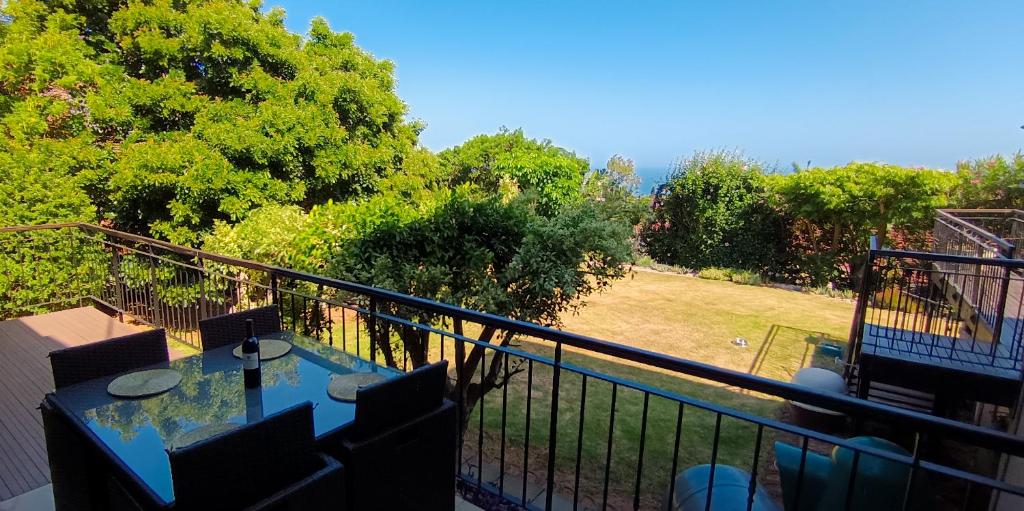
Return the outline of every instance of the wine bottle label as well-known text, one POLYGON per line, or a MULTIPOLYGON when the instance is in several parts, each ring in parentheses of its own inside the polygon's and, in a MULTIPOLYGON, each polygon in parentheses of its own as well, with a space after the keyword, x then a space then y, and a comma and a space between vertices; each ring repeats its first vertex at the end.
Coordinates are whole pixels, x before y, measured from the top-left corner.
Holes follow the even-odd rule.
POLYGON ((242 357, 243 361, 243 369, 248 370, 255 369, 259 369, 259 358, 258 353, 243 353, 242 357))

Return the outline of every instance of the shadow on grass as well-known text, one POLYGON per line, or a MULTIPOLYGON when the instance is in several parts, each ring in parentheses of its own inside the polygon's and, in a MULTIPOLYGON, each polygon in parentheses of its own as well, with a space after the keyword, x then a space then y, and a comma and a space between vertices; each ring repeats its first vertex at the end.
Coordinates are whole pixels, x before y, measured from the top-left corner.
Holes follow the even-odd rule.
POLYGON ((818 348, 823 342, 838 346, 846 352, 847 340, 837 338, 826 333, 786 326, 773 324, 766 333, 748 370, 749 374, 789 381, 796 371, 804 367, 819 367, 842 372, 842 366, 835 357, 822 353, 818 348))
MULTIPOLYGON (((710 381, 676 375, 566 348, 563 359, 567 367, 560 374, 555 451, 555 508, 571 508, 575 494, 582 509, 613 509, 657 509, 667 494, 672 475, 695 465, 716 461, 749 471, 757 469, 761 481, 776 485, 768 451, 775 433, 744 419, 721 415, 702 406, 703 402, 770 419, 777 417, 784 402, 748 393, 710 381), (653 388, 694 401, 681 407, 678 401, 591 376, 583 376, 581 368, 653 388)), ((473 413, 463 446, 463 470, 519 500, 543 504, 552 416, 552 367, 537 362, 531 363, 509 356, 509 367, 522 369, 507 386, 489 393, 473 413)), ((519 348, 547 358, 553 353, 549 346, 536 342, 524 342, 519 348)))

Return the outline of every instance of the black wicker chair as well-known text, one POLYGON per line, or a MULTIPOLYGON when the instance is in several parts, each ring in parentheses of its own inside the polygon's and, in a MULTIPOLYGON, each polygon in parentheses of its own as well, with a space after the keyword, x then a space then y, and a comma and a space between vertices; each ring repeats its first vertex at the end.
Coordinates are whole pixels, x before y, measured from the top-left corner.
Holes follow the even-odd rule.
POLYGON ((347 486, 349 508, 364 511, 382 511, 398 509, 413 509, 429 511, 454 510, 455 486, 456 411, 454 403, 444 399, 447 374, 447 361, 423 367, 407 374, 357 391, 355 419, 352 425, 344 429, 334 437, 325 440, 325 450, 343 463, 348 473, 347 486))
POLYGON ((298 510, 331 509, 345 509, 343 467, 339 462, 316 451, 312 404, 307 402, 224 434, 169 452, 176 510, 298 510))
POLYGON ((82 440, 81 435, 69 422, 68 418, 53 408, 45 399, 40 406, 55 507, 56 511, 88 511, 102 509, 106 507, 98 498, 99 493, 98 488, 102 487, 103 474, 97 470, 97 460, 88 442, 82 440))
POLYGON ((156 329, 80 346, 72 347, 54 351, 49 354, 55 387, 58 389, 84 381, 125 372, 155 364, 169 362, 169 356, 164 329, 156 329))
POLYGON ((246 337, 246 320, 253 319, 256 336, 263 335, 280 331, 281 329, 279 313, 276 306, 272 305, 219 316, 199 321, 199 327, 201 338, 201 346, 204 351, 213 349, 228 345, 239 344, 246 337))

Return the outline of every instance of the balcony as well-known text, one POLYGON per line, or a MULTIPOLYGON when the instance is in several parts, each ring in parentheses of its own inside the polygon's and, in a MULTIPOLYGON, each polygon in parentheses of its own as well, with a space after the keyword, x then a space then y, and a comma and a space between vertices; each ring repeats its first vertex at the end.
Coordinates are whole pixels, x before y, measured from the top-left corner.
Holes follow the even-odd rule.
MULTIPOLYGON (((448 397, 456 403, 461 424, 453 482, 465 499, 490 509, 667 509, 691 495, 677 495, 677 475, 700 465, 714 489, 699 494, 699 509, 717 509, 730 494, 753 510, 760 495, 787 509, 862 508, 880 490, 857 464, 882 463, 896 468, 894 509, 988 509, 1024 495, 1024 485, 1009 482, 1001 468, 1010 457, 1024 457, 1024 439, 1003 432, 852 397, 803 387, 367 286, 231 258, 87 224, 0 228, 4 242, 0 257, 18 263, 2 305, 6 329, 35 321, 47 324, 34 334, 0 338, 3 361, 18 353, 27 369, 64 335, 83 335, 81 342, 112 336, 115 329, 163 327, 181 352, 200 350, 199 320, 263 306, 276 306, 285 327, 337 350, 405 371, 442 359, 450 361, 448 397), (650 382, 680 377, 730 389, 753 400, 788 400, 843 414, 843 424, 826 428, 795 424, 788 416, 765 416, 721 403, 703 402, 650 382), (826 480, 812 478, 833 448, 852 456, 852 466, 843 477, 826 480), (743 485, 725 489, 717 484, 727 465, 743 470, 743 485), (781 443, 795 453, 795 486, 787 486, 781 443), (887 438, 906 451, 892 451, 851 439, 866 435, 887 438), (61 290, 54 295, 38 296, 39 281, 61 290), (71 268, 71 272, 46 272, 52 267, 71 268)), ((947 287, 954 287, 962 273, 992 286, 1013 278, 1017 262, 991 258, 895 252, 876 249, 871 256, 872 283, 860 301, 857 334, 898 327, 909 332, 906 343, 927 338, 936 359, 943 348, 939 335, 952 325, 959 329, 946 348, 959 356, 981 348, 988 360, 1014 357, 996 349, 1007 332, 988 339, 977 326, 969 352, 959 335, 971 310, 982 317, 1000 308, 983 308, 990 298, 974 298, 974 308, 944 305, 929 316, 916 313, 947 299, 940 285, 922 282, 926 271, 943 273, 947 287), (876 288, 897 296, 910 296, 939 287, 913 306, 883 309, 873 295, 876 288), (937 270, 934 262, 985 265, 985 271, 937 270), (908 270, 890 265, 907 260, 926 261, 908 270), (903 314, 899 321, 882 319, 882 312, 903 314)), ((18 417, 23 437, 3 436, 0 447, 17 462, 0 472, 0 489, 45 484, 41 438, 34 408, 52 383, 38 370, 15 371, 9 363, 0 374, 2 417, 18 417)), ((860 336, 860 355, 852 361, 863 371, 867 342, 860 336)), ((890 336, 893 351, 902 339, 890 336)))
POLYGON ((868 253, 852 337, 849 375, 861 397, 871 397, 875 385, 880 396, 900 393, 889 386, 927 395, 933 404, 933 413, 948 414, 950 407, 963 400, 1013 407, 1018 399, 1022 374, 1022 336, 1024 332, 1024 302, 1021 295, 1024 284, 1024 261, 1015 257, 1015 243, 1020 240, 1024 218, 1021 212, 1005 210, 939 210, 936 215, 931 251, 887 250, 873 245, 868 253))

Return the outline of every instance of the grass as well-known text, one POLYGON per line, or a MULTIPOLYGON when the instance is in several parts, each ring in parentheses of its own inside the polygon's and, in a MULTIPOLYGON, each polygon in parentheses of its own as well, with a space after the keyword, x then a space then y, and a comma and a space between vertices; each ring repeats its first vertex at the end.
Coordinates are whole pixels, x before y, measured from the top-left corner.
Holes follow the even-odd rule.
MULTIPOLYGON (((853 304, 805 293, 638 271, 591 301, 578 315, 564 319, 566 330, 775 379, 788 380, 801 366, 833 366, 834 362, 816 355, 815 345, 823 339, 843 345, 853 313, 853 304), (731 342, 738 337, 746 339, 749 347, 739 348, 731 342)), ((592 378, 587 379, 582 438, 579 434, 583 384, 583 376, 570 370, 561 372, 556 450, 556 480, 559 496, 571 498, 575 487, 576 453, 580 449, 580 494, 589 497, 580 503, 588 507, 602 507, 605 469, 609 473, 608 504, 611 508, 632 508, 642 435, 644 464, 639 479, 641 507, 654 506, 664 497, 672 467, 679 406, 673 401, 655 396, 647 399, 647 422, 644 427, 644 393, 621 386, 615 390, 615 408, 612 414, 612 384, 592 378), (608 431, 614 415, 610 450, 608 431)), ((531 388, 527 371, 516 375, 505 392, 493 391, 472 417, 464 454, 468 466, 476 466, 481 455, 484 466, 496 467, 502 462, 501 435, 504 420, 505 468, 511 479, 505 482, 505 490, 520 496, 524 459, 530 482, 529 498, 543 485, 549 441, 552 370, 545 365, 534 364, 531 388), (526 398, 530 398, 531 412, 527 429, 526 398), (482 408, 484 426, 482 435, 478 425, 482 408), (509 403, 503 418, 502 398, 509 403), (524 448, 529 430, 529 452, 524 448), (483 444, 482 453, 474 447, 483 444)), ((778 399, 568 348, 563 358, 568 364, 648 385, 698 401, 723 406, 765 417, 776 417, 782 405, 778 399)), ((691 465, 710 462, 717 415, 698 406, 686 406, 683 413, 676 473, 691 465)), ((716 461, 751 469, 758 428, 749 422, 725 417, 718 430, 720 438, 716 461)), ((552 348, 544 343, 525 341, 520 347, 526 351, 550 357, 552 348)), ((758 470, 767 471, 766 454, 772 434, 765 433, 758 470)))
POLYGON ((737 285, 732 283, 648 272, 635 272, 604 293, 592 297, 578 315, 564 318, 565 330, 775 379, 789 380, 795 371, 810 364, 814 355, 814 345, 822 339, 843 344, 848 335, 854 307, 853 303, 783 289, 737 285), (738 348, 730 342, 738 337, 748 340, 748 348, 738 348))

